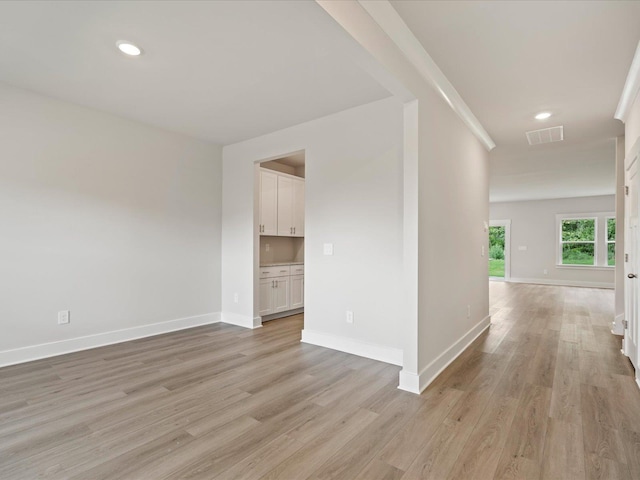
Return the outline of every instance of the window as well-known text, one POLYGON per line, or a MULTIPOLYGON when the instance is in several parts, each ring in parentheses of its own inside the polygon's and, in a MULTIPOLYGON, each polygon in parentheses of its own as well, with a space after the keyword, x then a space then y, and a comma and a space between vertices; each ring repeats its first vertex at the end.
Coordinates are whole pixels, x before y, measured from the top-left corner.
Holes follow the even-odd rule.
POLYGON ((615 218, 607 218, 607 233, 606 231, 607 239, 607 265, 611 266, 615 266, 615 253, 616 231, 616 222, 615 218))
POLYGON ((595 265, 596 243, 596 218, 577 218, 562 220, 561 225, 561 237, 562 251, 561 264, 566 265, 595 265))
POLYGON ((558 267, 581 268, 607 268, 615 266, 615 234, 616 226, 613 212, 604 212, 600 213, 574 214, 556 214, 557 222, 558 254, 557 263, 558 267))

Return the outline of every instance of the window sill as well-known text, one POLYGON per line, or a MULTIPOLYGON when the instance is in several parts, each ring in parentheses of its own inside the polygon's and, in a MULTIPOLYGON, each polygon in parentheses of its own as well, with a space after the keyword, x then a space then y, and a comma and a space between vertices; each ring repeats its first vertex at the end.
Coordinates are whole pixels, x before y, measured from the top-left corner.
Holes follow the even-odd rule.
POLYGON ((605 266, 583 265, 567 265, 561 264, 563 265, 556 265, 556 268, 565 269, 575 269, 579 270, 583 269, 592 270, 615 270, 615 266, 605 266))

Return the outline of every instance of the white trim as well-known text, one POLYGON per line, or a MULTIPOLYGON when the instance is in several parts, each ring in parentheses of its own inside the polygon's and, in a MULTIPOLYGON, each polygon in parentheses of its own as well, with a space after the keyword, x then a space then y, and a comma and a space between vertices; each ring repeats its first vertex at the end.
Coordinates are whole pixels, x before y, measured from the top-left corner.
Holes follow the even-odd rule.
MULTIPOLYGON (((592 265, 570 264, 563 264, 561 265, 555 265, 555 267, 561 269, 592 270, 601 270, 605 271, 610 270, 615 270, 615 266, 611 266, 607 265, 606 266, 592 265)), ((574 242, 577 243, 590 243, 588 242, 574 242)))
POLYGON ((437 65, 388 0, 358 0, 358 2, 399 49, 420 74, 441 96, 487 149, 491 151, 496 145, 490 136, 451 83, 437 65))
POLYGON ((216 312, 177 319, 151 324, 80 337, 4 351, 0 351, 0 367, 22 363, 104 346, 172 332, 176 331, 220 322, 220 313, 216 312))
POLYGON ((614 283, 602 282, 592 282, 569 280, 557 280, 534 278, 511 278, 510 282, 516 283, 537 284, 541 285, 562 286, 578 287, 597 288, 614 289, 615 285, 614 283))
POLYGON ((612 326, 611 333, 615 335, 624 335, 624 328, 622 324, 622 323, 624 319, 624 314, 621 314, 617 315, 612 323, 612 326))
POLYGON ((401 349, 373 344, 335 335, 304 329, 303 328, 301 342, 319 346, 363 357, 388 363, 395 365, 402 366, 403 360, 403 352, 401 349))
POLYGON ((258 328, 262 326, 261 319, 259 316, 254 318, 247 316, 231 312, 222 312, 220 321, 227 324, 234 325, 246 328, 253 329, 258 328))
POLYGON ((458 357, 491 325, 491 317, 488 315, 473 327, 464 335, 428 365, 417 375, 400 371, 399 384, 398 388, 413 393, 420 394, 458 357))
POLYGON ((622 121, 626 123, 630 109, 640 90, 640 42, 639 42, 627 76, 615 114, 614 118, 622 121))

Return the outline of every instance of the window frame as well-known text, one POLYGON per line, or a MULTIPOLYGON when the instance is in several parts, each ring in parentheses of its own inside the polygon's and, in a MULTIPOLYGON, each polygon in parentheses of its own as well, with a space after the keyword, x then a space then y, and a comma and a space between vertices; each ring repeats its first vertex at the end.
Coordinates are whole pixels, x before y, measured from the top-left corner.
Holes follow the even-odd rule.
MULTIPOLYGON (((556 268, 606 270, 615 269, 615 265, 608 265, 608 260, 607 223, 606 219, 611 218, 615 218, 615 212, 591 212, 587 213, 574 213, 556 214, 556 268), (595 220, 594 230, 595 236, 594 241, 568 241, 566 242, 562 240, 562 222, 565 220, 595 220), (572 243, 585 244, 592 243, 594 246, 594 265, 568 264, 562 264, 563 244, 568 244, 572 243)), ((618 232, 616 230, 616 237, 618 232)))
POLYGON ((606 257, 606 262, 608 267, 615 267, 615 247, 618 236, 618 229, 617 220, 614 214, 613 216, 609 216, 605 217, 605 235, 606 257), (614 220, 615 224, 615 239, 611 241, 608 237, 608 224, 609 220, 614 220), (614 244, 614 265, 608 265, 608 256, 609 244, 614 244))

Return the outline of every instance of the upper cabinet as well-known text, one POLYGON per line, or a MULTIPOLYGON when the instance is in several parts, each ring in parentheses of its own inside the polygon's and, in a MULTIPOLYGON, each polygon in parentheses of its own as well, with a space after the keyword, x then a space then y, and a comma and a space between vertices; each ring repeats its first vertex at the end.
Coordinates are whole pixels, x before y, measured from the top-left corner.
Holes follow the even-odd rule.
POLYGON ((270 171, 260 169, 259 202, 259 230, 261 235, 278 235, 278 223, 277 219, 278 201, 278 175, 270 171))
POLYGON ((305 183, 304 179, 264 169, 260 169, 260 183, 259 230, 261 235, 300 237, 304 237, 304 209, 305 183))

